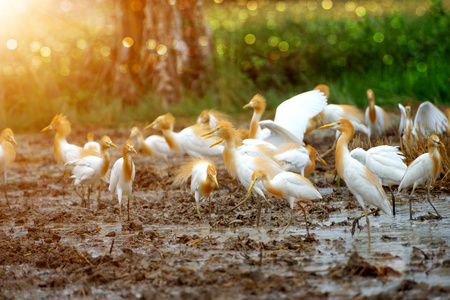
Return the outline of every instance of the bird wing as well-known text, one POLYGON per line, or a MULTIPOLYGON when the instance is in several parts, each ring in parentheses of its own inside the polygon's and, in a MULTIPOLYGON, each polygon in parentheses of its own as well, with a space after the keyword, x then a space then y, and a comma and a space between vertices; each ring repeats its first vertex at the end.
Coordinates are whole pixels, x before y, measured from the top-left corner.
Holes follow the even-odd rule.
POLYGON ((432 170, 433 166, 429 153, 424 153, 414 160, 408 167, 404 175, 398 188, 399 193, 404 189, 407 189, 414 184, 420 185, 426 182, 430 174, 432 174, 432 170))
POLYGON ((398 136, 401 137, 405 128, 406 124, 406 112, 405 107, 401 104, 399 102, 398 106, 400 110, 401 115, 398 132, 398 136))
POLYGON ((399 184, 404 175, 406 171, 407 167, 403 160, 405 159, 401 151, 396 147, 385 145, 374 147, 367 151, 366 167, 375 175, 382 180, 382 184, 399 184))
POLYGON ((427 136, 427 132, 434 132, 439 134, 445 131, 448 123, 448 121, 444 113, 442 112, 435 106, 431 102, 427 101, 420 105, 415 116, 413 132, 416 136, 420 132, 423 136, 427 136))
POLYGON ((286 128, 281 125, 270 120, 259 121, 260 128, 269 129, 270 131, 270 135, 266 135, 261 138, 278 146, 280 146, 286 143, 296 143, 304 145, 303 141, 303 135, 302 133, 301 138, 297 136, 286 128))
POLYGON ((195 157, 210 156, 222 155, 223 151, 223 145, 217 145, 211 148, 209 148, 216 140, 213 138, 206 139, 200 136, 201 134, 201 130, 198 135, 196 131, 201 129, 197 124, 190 127, 184 129, 179 133, 180 141, 181 145, 188 155, 195 157))
POLYGON ((114 193, 119 182, 121 176, 123 163, 124 162, 123 157, 121 157, 115 162, 112 168, 110 176, 110 180, 109 191, 112 193, 114 193))
POLYGON ((318 90, 314 90, 305 92, 295 96, 283 102, 277 107, 274 122, 290 132, 302 142, 310 118, 314 117, 322 111, 327 106, 327 99, 325 95, 318 90))
MULTIPOLYGON (((351 158, 346 161, 344 171, 343 178, 349 189, 353 193, 357 199, 360 197, 367 203, 381 209, 387 214, 391 215, 392 211, 389 202, 381 185, 372 173, 362 164, 358 161, 351 158)), ((364 202, 359 204, 364 207, 364 202)))
POLYGON ((285 185, 285 191, 289 196, 294 197, 298 199, 323 199, 320 193, 308 179, 298 174, 290 172, 284 172, 275 176, 272 182, 274 186, 280 185, 281 186, 285 185))
POLYGON ((307 149, 303 147, 299 148, 296 148, 285 151, 276 155, 275 158, 280 161, 283 165, 285 170, 296 173, 303 174, 304 169, 309 161, 309 153, 307 149))

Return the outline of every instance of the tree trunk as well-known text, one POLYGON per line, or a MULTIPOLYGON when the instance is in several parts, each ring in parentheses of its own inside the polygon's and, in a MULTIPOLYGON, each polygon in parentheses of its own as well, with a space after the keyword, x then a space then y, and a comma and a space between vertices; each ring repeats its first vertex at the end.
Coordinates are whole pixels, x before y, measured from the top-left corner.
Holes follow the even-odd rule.
POLYGON ((208 28, 204 20, 201 0, 115 0, 115 9, 117 20, 117 31, 113 71, 113 94, 121 96, 127 103, 137 103, 145 92, 152 91, 159 96, 163 105, 181 101, 182 89, 184 87, 201 93, 206 89, 205 80, 208 70, 208 62, 211 52, 208 32, 208 28))

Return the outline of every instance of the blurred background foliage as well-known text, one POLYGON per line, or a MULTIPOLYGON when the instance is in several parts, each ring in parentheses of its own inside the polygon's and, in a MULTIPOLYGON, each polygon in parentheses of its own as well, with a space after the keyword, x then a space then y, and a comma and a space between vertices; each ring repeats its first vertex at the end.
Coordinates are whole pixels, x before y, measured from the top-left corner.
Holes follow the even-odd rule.
POLYGON ((264 94, 271 110, 288 97, 314 88, 319 82, 329 85, 331 92, 329 103, 353 103, 364 109, 367 104, 366 89, 373 88, 378 104, 396 109, 397 103, 408 104, 429 100, 442 106, 449 104, 449 1, 420 1, 368 0, 356 1, 334 0, 285 1, 223 0, 206 1, 192 0, 60 1, 0 0, 0 118, 0 125, 19 131, 37 131, 48 124, 55 113, 67 113, 73 124, 112 127, 150 123, 157 115, 170 111, 178 118, 193 121, 202 109, 217 108, 237 117, 241 114, 250 114, 241 108, 256 93, 264 94))

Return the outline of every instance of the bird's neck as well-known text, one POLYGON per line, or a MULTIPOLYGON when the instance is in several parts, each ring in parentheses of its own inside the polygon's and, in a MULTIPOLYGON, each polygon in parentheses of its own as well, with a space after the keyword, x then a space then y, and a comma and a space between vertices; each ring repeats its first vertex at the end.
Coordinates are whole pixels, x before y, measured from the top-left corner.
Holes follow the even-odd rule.
POLYGON ((126 183, 132 180, 133 166, 133 162, 132 158, 131 153, 127 152, 123 157, 124 161, 123 166, 123 170, 126 183))
POLYGON ((284 197, 284 194, 282 190, 274 187, 269 179, 263 179, 263 182, 267 191, 271 194, 275 196, 282 197, 284 197))
POLYGON ((105 177, 107 172, 108 172, 110 161, 110 154, 106 150, 102 150, 102 154, 103 164, 101 170, 101 176, 104 177, 105 177))
POLYGON ((434 179, 436 179, 439 175, 441 171, 441 157, 438 148, 433 146, 434 147, 430 147, 429 145, 429 153, 433 163, 433 169, 434 179))
POLYGON ((254 109, 253 115, 251 120, 249 134, 249 138, 253 139, 258 138, 258 137, 260 130, 259 122, 260 122, 264 110, 260 109, 254 109))
POLYGON ((55 160, 59 163, 64 163, 63 155, 62 150, 63 146, 67 145, 68 143, 66 140, 65 136, 62 136, 57 133, 55 137, 54 146, 54 152, 55 160))
POLYGON ((338 174, 342 179, 343 177, 345 161, 346 160, 350 157, 349 149, 348 148, 348 144, 354 134, 354 129, 352 128, 346 128, 342 133, 338 140, 336 147, 335 159, 336 167, 338 174))
POLYGON ((373 100, 372 100, 370 101, 369 102, 369 119, 371 123, 374 123, 376 120, 376 112, 375 105, 373 100))
POLYGON ((200 188, 201 193, 204 195, 208 195, 214 190, 215 186, 215 183, 207 174, 206 179, 201 185, 200 188))
POLYGON ((181 147, 177 139, 177 133, 173 132, 173 130, 171 129, 163 129, 162 132, 165 139, 171 150, 177 153, 181 153, 182 152, 181 147))
POLYGON ((306 165, 304 171, 304 177, 307 177, 314 171, 315 167, 315 153, 312 153, 312 151, 309 155, 309 160, 306 165))

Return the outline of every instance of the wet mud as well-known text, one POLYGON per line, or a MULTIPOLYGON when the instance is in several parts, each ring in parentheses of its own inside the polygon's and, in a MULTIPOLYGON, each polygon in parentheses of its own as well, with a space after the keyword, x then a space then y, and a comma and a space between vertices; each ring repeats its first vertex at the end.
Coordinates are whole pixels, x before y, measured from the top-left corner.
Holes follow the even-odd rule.
MULTIPOLYGON (((257 200, 253 199, 229 214, 221 214, 244 198, 247 192, 228 176, 220 159, 216 164, 220 187, 214 192, 211 212, 207 201, 201 202, 199 217, 188 185, 176 188, 170 185, 175 169, 188 158, 184 157, 171 158, 168 162, 155 162, 141 153, 134 157, 137 171, 134 186, 134 197, 129 204, 129 218, 127 213, 128 197, 123 200, 124 223, 120 224, 118 203, 104 185, 99 202, 96 193, 92 193, 89 208, 81 206, 80 197, 74 193, 72 183, 62 166, 56 164, 53 157, 53 134, 28 134, 15 137, 19 145, 16 163, 8 171, 8 196, 10 207, 6 203, 2 189, 0 200, 0 299, 59 299, 63 298, 112 299, 337 299, 448 299, 450 294, 450 259, 449 255, 450 227, 447 188, 433 187, 433 202, 445 219, 436 220, 425 198, 425 190, 419 189, 413 203, 416 220, 410 222, 407 195, 398 195, 397 217, 392 218, 381 213, 370 217, 372 243, 369 248, 365 219, 352 237, 351 230, 353 219, 363 212, 343 182, 338 185, 334 177, 334 152, 326 157, 327 166, 318 163, 311 180, 323 195, 323 199, 306 206, 310 235, 306 231, 302 209, 296 205, 292 224, 285 233, 281 233, 289 218, 288 201, 270 197, 271 211, 263 204, 260 228, 256 227, 257 200)), ((333 141, 333 133, 321 133, 305 139, 321 152, 325 151, 333 141)), ((130 132, 126 130, 100 130, 93 133, 98 137, 107 133, 117 145, 122 145, 130 132)), ((86 132, 81 130, 71 134, 68 141, 83 145, 86 132)), ((113 163, 120 155, 120 151, 111 151, 113 163)))

